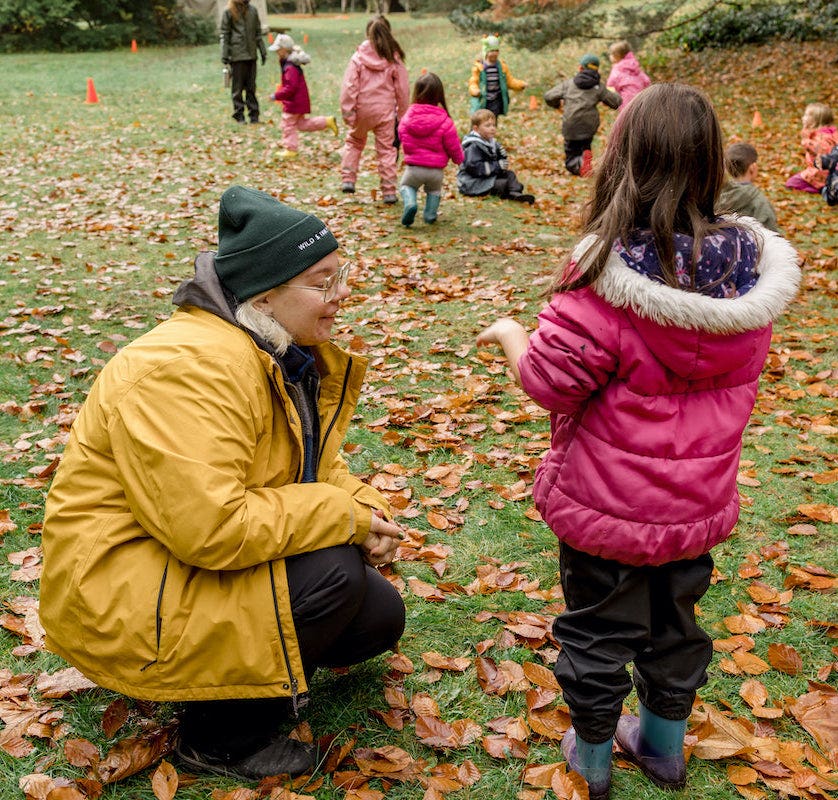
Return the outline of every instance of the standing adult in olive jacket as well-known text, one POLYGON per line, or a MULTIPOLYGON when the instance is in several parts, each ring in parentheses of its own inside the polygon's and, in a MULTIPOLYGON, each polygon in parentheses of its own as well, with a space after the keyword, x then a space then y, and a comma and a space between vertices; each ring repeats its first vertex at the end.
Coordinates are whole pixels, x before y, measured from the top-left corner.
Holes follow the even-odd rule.
POLYGON ((247 108, 250 123, 258 123, 260 110, 256 93, 257 49, 264 67, 266 59, 266 47, 262 38, 260 21, 258 11, 246 0, 230 0, 221 18, 221 59, 231 72, 231 88, 233 107, 233 118, 240 123, 245 122, 245 104, 247 108))
POLYGON ((391 561, 401 534, 382 495, 350 474, 339 453, 362 385, 366 362, 327 341, 341 302, 348 296, 347 265, 339 266, 336 239, 321 221, 250 188, 232 187, 220 199, 218 252, 198 255, 195 276, 177 289, 173 316, 123 349, 101 371, 75 423, 46 504, 41 612, 49 646, 98 684, 136 698, 186 702, 181 719, 180 756, 189 767, 251 779, 313 770, 318 756, 312 747, 277 735, 283 716, 308 700, 308 681, 315 667, 352 665, 395 646, 404 627, 404 604, 395 589, 373 566, 391 561))

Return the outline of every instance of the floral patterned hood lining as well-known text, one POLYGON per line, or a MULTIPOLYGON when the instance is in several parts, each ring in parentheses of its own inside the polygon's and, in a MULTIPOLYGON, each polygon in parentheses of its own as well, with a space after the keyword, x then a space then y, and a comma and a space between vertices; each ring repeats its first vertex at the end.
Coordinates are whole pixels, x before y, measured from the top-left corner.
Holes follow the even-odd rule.
MULTIPOLYGON (((759 249, 753 233, 743 228, 732 226, 712 233, 705 237, 702 244, 701 253, 695 272, 695 290, 708 296, 721 299, 740 297, 753 288, 757 280, 757 264, 759 260, 759 249)), ((650 230, 637 230, 625 244, 620 240, 614 241, 613 250, 631 269, 659 283, 664 283, 658 256, 650 230)), ((692 259, 693 237, 675 232, 674 237, 676 273, 680 286, 688 291, 692 290, 690 279, 690 264, 692 259)))

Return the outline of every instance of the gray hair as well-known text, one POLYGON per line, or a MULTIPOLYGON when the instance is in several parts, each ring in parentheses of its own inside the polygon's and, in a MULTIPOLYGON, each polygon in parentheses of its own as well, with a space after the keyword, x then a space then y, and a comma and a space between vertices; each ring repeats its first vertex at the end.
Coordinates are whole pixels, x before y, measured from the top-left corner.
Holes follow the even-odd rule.
POLYGON ((259 310, 255 306, 255 302, 268 293, 264 292, 243 302, 237 309, 234 316, 240 326, 256 334, 270 344, 279 356, 283 356, 293 341, 291 334, 275 319, 259 310))

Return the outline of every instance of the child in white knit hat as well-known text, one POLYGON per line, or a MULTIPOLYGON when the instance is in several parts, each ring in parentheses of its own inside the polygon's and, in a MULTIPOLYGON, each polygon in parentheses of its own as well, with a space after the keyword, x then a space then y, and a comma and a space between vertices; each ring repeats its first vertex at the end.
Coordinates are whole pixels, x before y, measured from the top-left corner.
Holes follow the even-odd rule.
POLYGON ((298 131, 314 131, 328 129, 338 136, 338 127, 334 116, 319 116, 309 117, 311 110, 308 88, 303 71, 302 65, 310 62, 310 56, 295 44, 293 38, 286 34, 279 34, 269 49, 277 53, 282 74, 282 81, 278 89, 272 96, 273 100, 281 102, 283 106, 282 125, 283 136, 282 141, 284 148, 278 155, 283 159, 294 159, 298 156, 299 142, 298 131))

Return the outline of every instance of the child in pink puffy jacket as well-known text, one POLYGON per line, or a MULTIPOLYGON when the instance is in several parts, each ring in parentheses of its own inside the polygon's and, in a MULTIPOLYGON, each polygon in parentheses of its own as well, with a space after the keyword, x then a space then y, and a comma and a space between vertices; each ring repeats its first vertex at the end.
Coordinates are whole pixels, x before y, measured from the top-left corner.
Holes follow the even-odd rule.
POLYGON ((328 129, 338 136, 337 120, 332 116, 320 116, 308 117, 311 107, 308 89, 302 66, 310 61, 309 55, 295 45, 293 38, 286 34, 279 34, 269 49, 277 53, 282 75, 282 80, 279 88, 272 96, 274 100, 283 103, 282 123, 282 141, 284 148, 279 154, 280 159, 297 159, 299 144, 299 131, 315 131, 328 129))
POLYGON ((417 190, 424 186, 426 194, 423 218, 429 224, 436 222, 441 197, 444 169, 450 159, 456 164, 462 163, 464 156, 456 128, 448 113, 443 84, 436 74, 428 72, 420 77, 414 85, 412 103, 399 123, 398 132, 404 152, 404 161, 407 166, 400 182, 400 192, 404 205, 401 223, 408 227, 413 223, 417 210, 417 190))
POLYGON ((342 155, 341 166, 342 192, 354 193, 360 159, 370 132, 374 134, 376 153, 383 203, 396 204, 397 152, 393 144, 396 119, 404 114, 408 106, 409 86, 404 51, 392 35, 389 22, 383 17, 376 17, 367 24, 366 37, 351 58, 344 75, 340 98, 341 113, 348 129, 342 155))
POLYGON ((828 154, 838 143, 838 131, 833 123, 833 113, 830 107, 822 103, 810 103, 805 109, 802 118, 801 145, 804 152, 806 167, 788 179, 785 185, 788 188, 813 193, 820 193, 826 182, 828 170, 820 168, 819 157, 828 154))
POLYGON ((717 217, 714 206, 724 179, 723 134, 710 100, 700 90, 681 84, 655 84, 636 96, 613 128, 595 184, 582 239, 556 276, 553 296, 531 338, 517 321, 502 318, 479 334, 477 344, 500 344, 522 389, 551 413, 551 447, 535 475, 534 496, 539 512, 560 540, 560 574, 567 608, 552 625, 561 650, 554 668, 573 722, 561 743, 568 765, 587 779, 591 800, 606 800, 610 791, 612 740, 658 787, 679 788, 685 784, 684 734, 697 688, 706 683, 712 642, 696 622, 694 606, 709 587, 713 562, 708 550, 729 536, 738 518, 737 475, 742 435, 755 401, 760 373, 770 345, 772 325, 795 296, 800 278, 795 251, 786 241, 754 220, 717 217), (623 702, 632 688, 627 662, 633 662, 640 714, 620 716, 623 702))
POLYGON ((627 41, 623 40, 612 44, 609 48, 609 55, 612 65, 607 81, 608 88, 618 93, 622 99, 622 103, 618 110, 618 116, 633 97, 649 85, 652 81, 639 64, 627 41))

